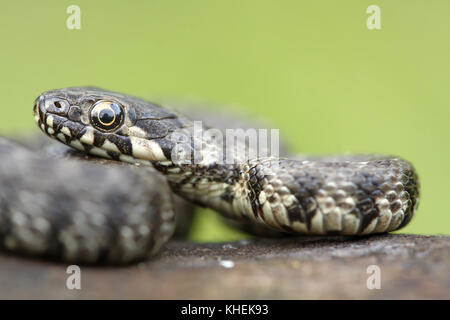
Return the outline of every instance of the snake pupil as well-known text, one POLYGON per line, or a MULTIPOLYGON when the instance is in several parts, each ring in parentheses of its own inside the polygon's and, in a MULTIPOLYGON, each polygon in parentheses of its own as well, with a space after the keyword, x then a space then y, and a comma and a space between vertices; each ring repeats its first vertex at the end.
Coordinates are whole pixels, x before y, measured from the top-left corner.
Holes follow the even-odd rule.
POLYGON ((115 115, 112 109, 104 109, 99 112, 99 116, 100 122, 106 125, 110 124, 114 121, 115 115))

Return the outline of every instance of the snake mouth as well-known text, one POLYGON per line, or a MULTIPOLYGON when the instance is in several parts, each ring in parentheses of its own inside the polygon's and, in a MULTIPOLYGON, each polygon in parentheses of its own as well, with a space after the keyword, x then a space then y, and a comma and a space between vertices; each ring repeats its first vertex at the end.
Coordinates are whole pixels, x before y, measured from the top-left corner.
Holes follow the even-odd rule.
MULTIPOLYGON (((78 119, 73 119, 73 115, 71 116, 70 111, 67 113, 63 113, 63 110, 55 112, 52 105, 43 100, 38 98, 33 108, 36 123, 45 134, 51 138, 59 141, 66 145, 82 152, 87 153, 104 158, 118 160, 124 157, 124 152, 118 152, 121 151, 112 144, 109 145, 109 150, 105 150, 99 146, 94 145, 99 141, 98 136, 91 127, 83 124, 78 115, 78 119)), ((60 101, 60 106, 65 106, 60 101)), ((56 100, 54 104, 59 104, 56 100)))

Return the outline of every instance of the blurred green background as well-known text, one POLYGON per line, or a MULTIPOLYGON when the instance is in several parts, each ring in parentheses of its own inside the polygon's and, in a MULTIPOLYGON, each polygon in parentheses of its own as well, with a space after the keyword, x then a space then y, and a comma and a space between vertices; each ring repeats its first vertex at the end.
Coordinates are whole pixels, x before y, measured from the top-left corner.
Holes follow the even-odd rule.
MULTIPOLYGON (((265 1, 261 0, 133 1, 41 1, 2 1, 0 8, 1 69, 0 86, 1 99, 0 135, 14 135, 25 130, 39 135, 31 114, 32 102, 42 91, 68 86, 93 85, 140 96, 198 97, 221 103, 236 103, 245 107, 248 111, 268 118, 297 152, 318 153, 358 152, 396 154, 410 160, 419 172, 422 188, 419 210, 414 220, 401 233, 450 234, 450 93, 450 1, 375 0, 335 1, 265 1), (67 8, 71 3, 81 7, 81 30, 66 29, 67 8), (381 30, 368 30, 366 7, 376 3, 381 9, 381 30)), ((192 239, 202 241, 235 239, 243 236, 221 225, 217 217, 207 210, 201 210, 196 218, 192 239)))

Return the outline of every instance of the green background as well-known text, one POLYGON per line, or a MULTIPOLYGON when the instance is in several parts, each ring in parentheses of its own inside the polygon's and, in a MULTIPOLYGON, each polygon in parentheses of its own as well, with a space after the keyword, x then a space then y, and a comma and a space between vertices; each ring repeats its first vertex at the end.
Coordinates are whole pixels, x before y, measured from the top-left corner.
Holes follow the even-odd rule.
MULTIPOLYGON (((419 172, 422 187, 419 210, 415 218, 402 232, 426 234, 450 234, 450 147, 450 58, 450 1, 399 1, 362 0, 348 1, 231 1, 89 1, 2 1, 0 8, 1 70, 0 85, 1 101, 0 134, 13 135, 26 130, 38 134, 31 113, 33 99, 43 91, 66 86, 93 85, 140 96, 194 97, 221 103, 240 104, 250 112, 269 118, 296 152, 323 153, 361 152, 395 154, 410 160, 419 172), (66 25, 66 7, 75 3, 81 7, 81 30, 67 30, 66 25), (366 26, 366 7, 376 3, 381 9, 381 30, 368 30, 366 26)), ((205 240, 233 239, 243 236, 219 225, 218 218, 204 209, 197 217, 192 239, 205 240)))

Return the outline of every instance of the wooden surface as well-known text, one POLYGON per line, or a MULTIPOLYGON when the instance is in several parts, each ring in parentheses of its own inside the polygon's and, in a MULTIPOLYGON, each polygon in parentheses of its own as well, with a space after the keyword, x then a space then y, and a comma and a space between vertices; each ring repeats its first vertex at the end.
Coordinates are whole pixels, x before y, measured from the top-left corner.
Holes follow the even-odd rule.
POLYGON ((450 236, 386 235, 361 238, 345 238, 339 237, 321 238, 307 237, 276 239, 256 239, 216 244, 198 244, 180 240, 170 242, 157 257, 142 263, 126 267, 93 267, 81 266, 81 290, 69 290, 66 286, 66 265, 0 253, 0 299, 102 299, 316 299, 409 299, 413 298, 440 299, 450 299, 450 236), (367 268, 372 265, 380 267, 381 289, 368 290, 366 282, 369 276, 367 268))

